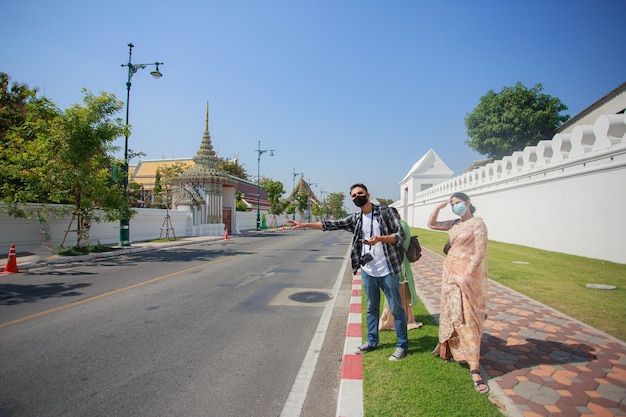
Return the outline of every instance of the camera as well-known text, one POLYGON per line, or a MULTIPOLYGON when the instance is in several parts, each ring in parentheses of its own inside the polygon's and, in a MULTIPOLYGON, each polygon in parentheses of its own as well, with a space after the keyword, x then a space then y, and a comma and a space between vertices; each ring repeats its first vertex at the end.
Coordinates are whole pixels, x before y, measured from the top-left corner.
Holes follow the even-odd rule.
POLYGON ((368 263, 373 260, 373 256, 369 253, 365 253, 367 254, 362 255, 359 261, 359 264, 362 266, 368 263))

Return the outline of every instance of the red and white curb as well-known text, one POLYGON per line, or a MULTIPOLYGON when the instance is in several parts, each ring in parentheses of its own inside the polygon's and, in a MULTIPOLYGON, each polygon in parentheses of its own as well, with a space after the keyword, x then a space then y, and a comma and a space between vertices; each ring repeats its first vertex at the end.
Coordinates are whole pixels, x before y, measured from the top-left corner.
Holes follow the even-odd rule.
POLYGON ((362 344, 362 284, 360 272, 354 275, 352 284, 351 297, 342 362, 337 409, 336 417, 360 417, 364 415, 363 402, 363 387, 362 356, 354 353, 354 349, 362 344))

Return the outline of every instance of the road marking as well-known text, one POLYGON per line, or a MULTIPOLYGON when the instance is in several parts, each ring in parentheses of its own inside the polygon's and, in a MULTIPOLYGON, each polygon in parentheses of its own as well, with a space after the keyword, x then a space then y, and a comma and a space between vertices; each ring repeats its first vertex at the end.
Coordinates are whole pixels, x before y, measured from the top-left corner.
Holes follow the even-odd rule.
MULTIPOLYGON (((0 324, 0 329, 44 316, 50 314, 61 311, 83 304, 139 287, 166 279, 180 274, 202 268, 208 265, 236 257, 241 255, 237 254, 235 255, 231 255, 202 264, 146 281, 142 282, 126 287, 110 291, 75 302, 60 306, 24 317, 0 324)), ((251 251, 254 252, 259 252, 265 249, 278 244, 278 242, 272 242, 251 251)), ((201 245, 206 242, 201 242, 194 245, 201 245)))
POLYGON ((27 321, 67 309, 106 297, 163 280, 184 273, 205 267, 208 265, 223 261, 240 255, 237 254, 218 259, 192 267, 155 278, 125 287, 110 291, 78 301, 50 309, 11 321, 0 324, 0 329, 27 321))
POLYGON ((337 296, 341 286, 343 275, 348 264, 350 247, 348 251, 338 275, 332 291, 332 298, 326 304, 314 335, 297 376, 281 413, 279 417, 299 417, 311 382, 327 331, 337 296))

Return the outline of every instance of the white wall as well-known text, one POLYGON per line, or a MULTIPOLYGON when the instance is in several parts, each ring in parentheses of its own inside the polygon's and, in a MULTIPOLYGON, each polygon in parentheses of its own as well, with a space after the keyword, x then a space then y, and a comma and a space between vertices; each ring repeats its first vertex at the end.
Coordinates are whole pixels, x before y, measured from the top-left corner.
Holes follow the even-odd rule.
MULTIPOLYGON (((556 135, 551 141, 545 141, 485 166, 453 178, 430 189, 412 196, 412 202, 405 208, 411 212, 411 226, 425 228, 430 214, 437 203, 448 199, 451 194, 458 191, 468 194, 477 210, 475 214, 485 220, 492 240, 620 263, 626 263, 626 217, 624 213, 626 194, 623 190, 626 179, 626 114, 599 117, 593 126, 578 126, 568 135, 556 135)), ((447 209, 440 212, 439 220, 456 217, 447 209)))
MULTIPOLYGON (((36 218, 18 219, 8 216, 4 211, 0 210, 0 254, 8 250, 11 244, 15 244, 17 252, 45 252, 47 246, 55 247, 60 245, 66 235, 65 231, 70 227, 71 215, 62 217, 50 216, 45 224, 39 223, 36 218)), ((168 227, 164 223, 166 210, 136 208, 137 214, 130 220, 130 241, 134 242, 158 239, 161 234, 161 228, 168 227)), ((105 222, 99 223, 93 222, 90 231, 89 244, 94 245, 100 243, 104 245, 114 245, 119 243, 119 222, 105 222)), ((188 235, 191 223, 189 213, 170 210, 171 227, 175 230, 169 230, 170 236, 183 237, 188 235)), ((64 246, 72 246, 76 244, 76 232, 68 232, 64 246)), ((166 236, 166 230, 162 231, 162 238, 166 236)))
MULTIPOLYGON (((236 230, 240 232, 246 230, 256 230, 256 222, 257 210, 242 212, 236 212, 236 230)), ((276 223, 277 227, 281 227, 283 225, 289 226, 284 215, 282 216, 276 216, 276 223)), ((262 211, 261 216, 266 215, 266 224, 268 227, 273 226, 273 216, 262 211)))
MULTIPOLYGON (((56 247, 60 245, 70 224, 71 215, 59 218, 51 216, 44 225, 40 223, 35 218, 17 219, 9 216, 0 208, 0 254, 8 252, 11 244, 15 244, 17 252, 29 252, 43 255, 50 252, 49 247, 56 247)), ((148 209, 136 208, 137 214, 130 220, 130 243, 153 240, 166 237, 165 223, 166 209, 148 209)), ((119 222, 105 222, 99 223, 93 222, 90 231, 89 244, 117 245, 119 241, 119 222)), ((169 231, 170 237, 176 236, 178 238, 192 236, 192 214, 188 211, 169 210, 171 225, 174 230, 169 231)), ((234 212, 236 229, 233 233, 237 234, 243 231, 256 229, 256 211, 250 212, 234 212)), ((69 232, 64 247, 76 245, 76 232, 69 232)), ((284 220, 278 219, 280 225, 284 220)))

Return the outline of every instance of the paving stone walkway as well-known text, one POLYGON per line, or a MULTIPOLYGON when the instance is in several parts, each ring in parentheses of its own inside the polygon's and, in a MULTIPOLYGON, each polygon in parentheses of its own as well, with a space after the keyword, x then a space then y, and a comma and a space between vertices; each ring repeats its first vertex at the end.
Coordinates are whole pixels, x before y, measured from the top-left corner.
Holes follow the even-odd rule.
MULTIPOLYGON (((485 333, 483 337, 481 363, 483 374, 492 388, 492 395, 498 393, 510 402, 507 408, 507 415, 529 417, 626 416, 626 343, 495 282, 489 280, 488 319, 485 324, 485 333)), ((412 265, 420 298, 436 319, 439 308, 441 273, 444 257, 424 248, 422 258, 412 265)))

